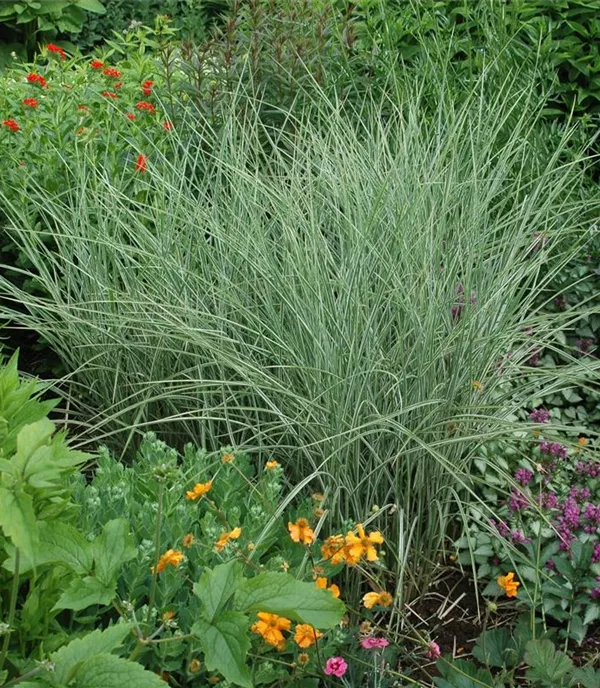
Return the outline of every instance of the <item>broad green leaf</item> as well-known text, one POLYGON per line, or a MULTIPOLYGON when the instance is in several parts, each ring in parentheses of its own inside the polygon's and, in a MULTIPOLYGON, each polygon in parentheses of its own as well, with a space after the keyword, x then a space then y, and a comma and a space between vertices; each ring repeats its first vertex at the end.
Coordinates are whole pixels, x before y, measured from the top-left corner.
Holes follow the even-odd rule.
POLYGON ((526 673, 527 678, 533 681, 539 681, 548 686, 559 686, 565 681, 568 674, 573 668, 573 664, 570 658, 562 652, 556 650, 553 643, 549 640, 533 640, 527 643, 525 655, 525 661, 530 667, 526 673))
POLYGON ((64 8, 65 4, 64 0, 43 0, 41 12, 46 13, 53 13, 60 14, 64 8))
POLYGON ((77 574, 89 574, 92 568, 93 562, 90 543, 71 525, 58 521, 56 522, 40 524, 40 548, 47 561, 64 563, 77 574))
POLYGON ((484 664, 499 668, 506 667, 511 667, 517 664, 519 660, 517 645, 508 628, 498 628, 486 631, 481 634, 477 640, 472 652, 474 657, 484 664))
POLYGON ((116 589, 116 581, 111 585, 106 585, 96 577, 88 576, 82 579, 77 579, 73 580, 70 586, 60 598, 54 607, 54 610, 67 609, 71 609, 77 611, 85 609, 90 606, 95 604, 106 605, 110 604, 114 598, 116 589))
POLYGON ((206 667, 210 671, 219 671, 227 680, 235 685, 251 688, 252 683, 246 661, 246 655, 250 645, 248 634, 249 618, 240 612, 223 612, 211 623, 201 620, 193 624, 192 631, 199 641, 205 656, 206 667))
POLYGON ((36 450, 48 442, 53 433, 55 428, 53 423, 47 418, 43 418, 37 422, 24 426, 19 433, 17 437, 17 445, 16 452, 12 460, 20 473, 26 475, 27 466, 36 450))
POLYGON ((135 625, 130 623, 123 623, 110 627, 104 631, 96 630, 83 637, 74 640, 51 655, 51 660, 55 665, 54 676, 57 682, 67 684, 72 679, 73 675, 83 662, 99 654, 109 653, 121 645, 124 639, 135 625))
MULTIPOLYGON (((60 563, 72 569, 75 573, 82 574, 90 573, 93 563, 90 544, 73 526, 59 521, 47 522, 41 521, 38 526, 39 530, 39 544, 35 550, 33 560, 21 554, 20 570, 24 573, 35 567, 50 563, 60 563)), ((4 568, 14 573, 14 547, 8 550, 9 556, 3 564, 4 568)))
POLYGON ((242 580, 242 568, 238 561, 233 560, 228 563, 216 566, 213 570, 204 569, 198 582, 193 585, 193 592, 203 603, 206 614, 206 618, 210 623, 237 590, 242 580))
POLYGON ((114 519, 105 524, 103 531, 93 542, 92 549, 95 565, 96 576, 107 586, 114 582, 122 565, 136 556, 137 552, 133 538, 129 531, 129 524, 124 519, 114 519))
POLYGON ((100 14, 105 14, 106 10, 103 4, 98 0, 77 0, 75 4, 78 7, 86 11, 92 12, 100 14))
POLYGON ((434 681, 438 688, 480 688, 484 687, 491 688, 494 686, 493 678, 488 670, 476 667, 473 663, 465 660, 455 660, 450 658, 442 657, 437 661, 436 666, 443 678, 434 677, 434 681))
POLYGON ((35 515, 31 496, 21 491, 12 491, 0 486, 0 524, 6 536, 11 540, 15 547, 22 551, 26 557, 33 559, 35 550, 39 541, 38 527, 35 515))
POLYGON ((235 595, 235 608, 244 612, 270 612, 303 623, 307 623, 317 628, 330 628, 339 623, 343 616, 345 608, 342 602, 334 597, 327 590, 319 589, 313 584, 296 580, 289 574, 266 572, 242 583, 235 595))
POLYGON ((100 654, 85 661, 76 672, 74 688, 165 688, 166 684, 158 675, 144 669, 140 664, 109 654, 100 654))

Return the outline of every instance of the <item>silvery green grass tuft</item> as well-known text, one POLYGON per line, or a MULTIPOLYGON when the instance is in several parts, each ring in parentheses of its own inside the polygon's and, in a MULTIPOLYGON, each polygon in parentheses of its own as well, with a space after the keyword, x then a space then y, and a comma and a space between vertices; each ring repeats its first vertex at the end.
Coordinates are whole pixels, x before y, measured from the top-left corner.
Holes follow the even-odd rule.
MULTIPOLYGON (((14 239, 33 266, 31 273, 45 294, 35 299, 3 277, 2 315, 42 333, 72 373, 69 389, 95 411, 94 437, 99 441, 123 440, 152 426, 171 442, 258 447, 283 460, 297 481, 317 471, 338 522, 378 506, 378 525, 386 522, 388 563, 397 571, 400 590, 421 589, 427 582, 461 497, 466 493, 471 455, 481 441, 509 430, 513 411, 530 392, 526 383, 515 400, 511 385, 539 348, 550 345, 568 316, 541 313, 538 296, 587 240, 586 228, 596 208, 578 195, 583 167, 578 160, 564 162, 567 134, 550 155, 536 146, 532 131, 540 112, 531 91, 516 91, 508 79, 491 99, 477 83, 459 106, 442 96, 436 109, 415 90, 381 101, 362 101, 360 109, 315 97, 311 107, 276 130, 260 123, 259 102, 240 117, 235 99, 217 130, 195 115, 175 125, 169 151, 147 145, 148 170, 131 182, 132 170, 107 175, 102 155, 79 152, 79 163, 70 169, 62 191, 48 195, 38 182, 27 189, 27 213, 14 195, 4 201, 14 239)), ((574 363, 557 371, 537 370, 536 385, 557 388, 573 382, 579 370, 574 363)))

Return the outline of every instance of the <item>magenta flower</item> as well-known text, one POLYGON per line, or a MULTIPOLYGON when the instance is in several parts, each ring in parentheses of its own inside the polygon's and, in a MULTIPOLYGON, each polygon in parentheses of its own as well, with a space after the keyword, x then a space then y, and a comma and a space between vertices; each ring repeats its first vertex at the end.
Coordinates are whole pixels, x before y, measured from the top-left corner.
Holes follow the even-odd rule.
POLYGON ((361 646, 365 649, 375 649, 384 648, 389 645, 389 641, 384 638, 368 637, 361 640, 361 646))
POLYGON ((332 657, 327 660, 324 671, 325 675, 332 675, 340 678, 346 673, 348 666, 344 659, 341 657, 332 657))
POLYGON ((438 659, 441 655, 441 651, 439 646, 436 642, 432 641, 427 644, 427 650, 426 654, 428 658, 434 659, 438 659))

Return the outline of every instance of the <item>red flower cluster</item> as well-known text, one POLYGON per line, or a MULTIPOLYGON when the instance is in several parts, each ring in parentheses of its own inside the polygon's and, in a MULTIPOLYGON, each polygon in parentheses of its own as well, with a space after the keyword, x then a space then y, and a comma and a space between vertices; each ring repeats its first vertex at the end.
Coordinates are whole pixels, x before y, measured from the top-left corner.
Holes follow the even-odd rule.
POLYGON ((136 161, 135 168, 137 172, 145 173, 147 170, 147 164, 148 156, 143 154, 139 154, 136 161))
POLYGON ((174 127, 174 126, 171 122, 167 120, 168 121, 163 122, 162 126, 165 131, 169 131, 173 129, 174 127))
POLYGON ((145 110, 149 112, 150 114, 154 114, 155 112, 155 108, 152 104, 145 101, 141 101, 137 103, 135 107, 140 110, 145 110))
POLYGON ((121 76, 121 72, 114 68, 110 67, 103 70, 103 74, 109 77, 118 78, 121 76))
POLYGON ((54 44, 50 43, 46 47, 49 52, 56 53, 60 55, 61 60, 65 60, 66 59, 66 55, 64 49, 54 44))
POLYGON ((26 78, 29 83, 38 83, 41 88, 47 88, 47 83, 44 77, 40 75, 33 73, 29 73, 26 78))
POLYGON ((90 66, 94 69, 101 69, 104 67, 104 63, 102 61, 96 60, 92 60, 94 61, 90 62, 90 66))
POLYGON ((22 101, 22 105, 34 108, 38 107, 39 103, 36 98, 26 98, 22 101))
POLYGON ((108 91, 104 91, 101 95, 108 98, 117 99, 119 96, 115 93, 108 91))
POLYGON ((142 83, 142 89, 143 95, 148 96, 150 96, 152 92, 152 87, 154 83, 152 80, 147 80, 142 83))
POLYGON ((16 121, 15 121, 11 119, 6 119, 8 120, 4 120, 2 124, 11 130, 11 131, 16 132, 20 130, 20 128, 16 121))

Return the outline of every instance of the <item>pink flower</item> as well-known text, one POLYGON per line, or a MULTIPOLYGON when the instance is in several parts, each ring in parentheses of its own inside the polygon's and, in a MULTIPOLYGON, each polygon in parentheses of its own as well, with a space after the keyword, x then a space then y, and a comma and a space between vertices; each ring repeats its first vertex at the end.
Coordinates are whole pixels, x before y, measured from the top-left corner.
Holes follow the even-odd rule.
POLYGON ((384 638, 368 637, 361 640, 361 646, 365 649, 371 649, 384 648, 389 645, 389 641, 384 638))
POLYGON ((344 659, 341 657, 332 657, 327 660, 324 671, 325 675, 333 675, 337 677, 342 677, 346 673, 348 666, 344 659))
POLYGON ((428 649, 426 654, 428 658, 434 659, 438 659, 441 655, 440 647, 436 642, 432 641, 427 644, 428 649))

